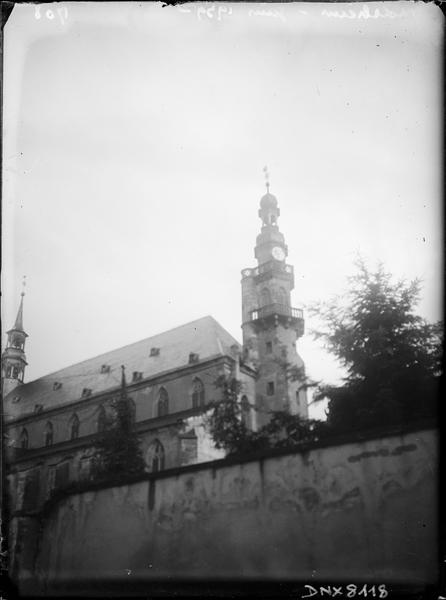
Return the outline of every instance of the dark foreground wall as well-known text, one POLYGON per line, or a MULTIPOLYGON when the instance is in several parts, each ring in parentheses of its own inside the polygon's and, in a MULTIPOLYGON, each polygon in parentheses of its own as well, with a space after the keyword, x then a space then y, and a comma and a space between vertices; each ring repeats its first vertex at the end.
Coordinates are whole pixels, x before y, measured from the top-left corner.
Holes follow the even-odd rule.
POLYGON ((60 502, 45 521, 35 572, 48 583, 79 578, 147 579, 200 577, 265 578, 304 580, 349 581, 423 583, 435 582, 437 572, 436 537, 436 466, 437 462, 436 435, 431 429, 403 435, 326 447, 232 465, 223 461, 185 469, 175 474, 120 487, 74 495, 60 502))

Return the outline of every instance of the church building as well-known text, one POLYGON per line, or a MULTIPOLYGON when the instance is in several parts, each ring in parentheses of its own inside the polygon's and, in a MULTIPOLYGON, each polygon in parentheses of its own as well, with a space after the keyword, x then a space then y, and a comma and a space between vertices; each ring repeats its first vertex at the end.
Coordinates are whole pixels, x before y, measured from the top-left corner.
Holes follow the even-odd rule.
POLYGON ((291 295, 294 285, 293 267, 286 263, 288 249, 278 225, 280 212, 277 200, 270 192, 267 182, 267 192, 261 199, 259 213, 261 228, 254 247, 257 266, 242 269, 242 319, 243 345, 239 344, 213 317, 208 316, 49 374, 29 382, 25 382, 26 362, 25 349, 27 334, 24 327, 24 296, 23 292, 14 326, 7 333, 7 343, 2 356, 2 385, 4 400, 4 429, 7 447, 12 517, 36 513, 54 491, 72 482, 90 479, 95 439, 105 429, 111 402, 120 394, 121 366, 125 367, 128 396, 132 405, 134 433, 140 439, 148 473, 223 457, 223 452, 215 448, 203 423, 203 416, 210 402, 218 400, 221 393, 214 383, 221 374, 233 375, 241 382, 240 400, 243 419, 247 427, 255 430, 268 421, 268 411, 281 408, 307 418, 306 394, 289 374, 290 367, 296 367, 303 372, 304 366, 296 347, 297 339, 304 334, 303 310, 291 307, 291 295))

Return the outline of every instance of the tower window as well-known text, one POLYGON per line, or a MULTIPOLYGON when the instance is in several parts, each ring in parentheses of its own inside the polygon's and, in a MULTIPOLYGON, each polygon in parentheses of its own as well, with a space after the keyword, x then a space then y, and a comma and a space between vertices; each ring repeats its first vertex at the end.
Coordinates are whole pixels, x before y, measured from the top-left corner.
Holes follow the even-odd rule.
POLYGON ((20 371, 19 367, 15 366, 13 366, 12 369, 12 378, 16 379, 19 378, 20 372, 20 371))
POLYGON ((267 306, 271 304, 271 294, 269 290, 270 289, 264 288, 261 292, 261 306, 267 306))
POLYGON ((23 349, 23 341, 22 339, 18 337, 14 337, 12 341, 12 346, 15 348, 19 349, 23 349))
POLYGON ((266 353, 271 354, 272 352, 272 343, 271 341, 267 341, 266 344, 266 353))
POLYGON ((169 411, 169 399, 167 391, 164 387, 162 387, 159 392, 157 404, 157 416, 159 417, 167 415, 169 411))
POLYGON ((52 445, 53 443, 53 427, 52 422, 48 421, 45 428, 44 435, 44 445, 47 447, 52 445))
POLYGON ((142 380, 143 374, 142 372, 136 371, 134 371, 132 377, 132 381, 134 382, 142 380))
POLYGON ((273 381, 269 381, 271 382, 267 382, 267 395, 270 396, 274 395, 275 391, 275 386, 273 381))
POLYGON ((70 439, 73 440, 78 438, 79 436, 79 432, 80 422, 78 417, 75 413, 71 419, 70 428, 70 439))
POLYGON ((205 393, 204 386, 202 382, 199 378, 194 378, 192 388, 192 407, 197 408, 203 406, 205 402, 205 393))
POLYGON ((286 292, 285 288, 281 287, 279 290, 278 295, 278 299, 280 304, 284 306, 288 306, 289 304, 287 290, 286 292))
POLYGON ((53 389, 54 391, 58 390, 62 388, 62 383, 57 381, 53 383, 53 389))
POLYGON ((158 356, 160 353, 160 348, 156 347, 152 347, 150 351, 150 356, 158 356))
POLYGON ((20 447, 23 449, 28 449, 29 443, 29 439, 27 430, 24 428, 21 433, 20 438, 20 447))

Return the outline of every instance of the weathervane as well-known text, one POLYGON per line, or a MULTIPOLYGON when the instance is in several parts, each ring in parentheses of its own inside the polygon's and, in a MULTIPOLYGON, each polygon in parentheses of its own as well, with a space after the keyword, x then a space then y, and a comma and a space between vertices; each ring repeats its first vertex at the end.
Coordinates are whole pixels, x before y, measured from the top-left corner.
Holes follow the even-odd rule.
POLYGON ((270 182, 269 181, 269 174, 267 166, 266 165, 263 169, 265 177, 266 186, 267 190, 267 193, 269 193, 270 182))

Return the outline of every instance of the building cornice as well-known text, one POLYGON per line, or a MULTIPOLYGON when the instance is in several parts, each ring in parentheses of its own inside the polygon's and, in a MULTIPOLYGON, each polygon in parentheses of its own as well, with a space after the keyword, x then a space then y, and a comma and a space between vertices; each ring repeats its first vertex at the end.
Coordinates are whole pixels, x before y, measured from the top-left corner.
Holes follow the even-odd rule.
MULTIPOLYGON (((94 433, 77 438, 73 440, 67 440, 55 443, 50 446, 45 446, 23 450, 17 447, 18 455, 9 460, 10 468, 17 464, 35 460, 53 455, 58 455, 90 448, 99 440, 100 434, 94 433)), ((184 420, 202 415, 209 409, 209 405, 205 405, 204 407, 192 408, 162 416, 143 420, 135 423, 134 428, 135 433, 140 435, 152 430, 156 430, 173 426, 180 426, 184 420)))
MULTIPOLYGON (((127 390, 129 394, 145 388, 149 386, 153 387, 176 379, 181 376, 191 373, 195 374, 215 364, 228 363, 233 363, 235 359, 227 355, 214 355, 208 359, 174 369, 167 370, 150 377, 142 379, 137 382, 132 382, 127 385, 127 390)), ((96 403, 100 404, 105 399, 120 392, 120 384, 113 387, 95 394, 93 393, 88 397, 70 401, 60 405, 42 410, 38 413, 33 412, 10 420, 5 419, 4 423, 7 428, 18 425, 23 425, 46 417, 64 412, 68 410, 72 411, 96 403)))

